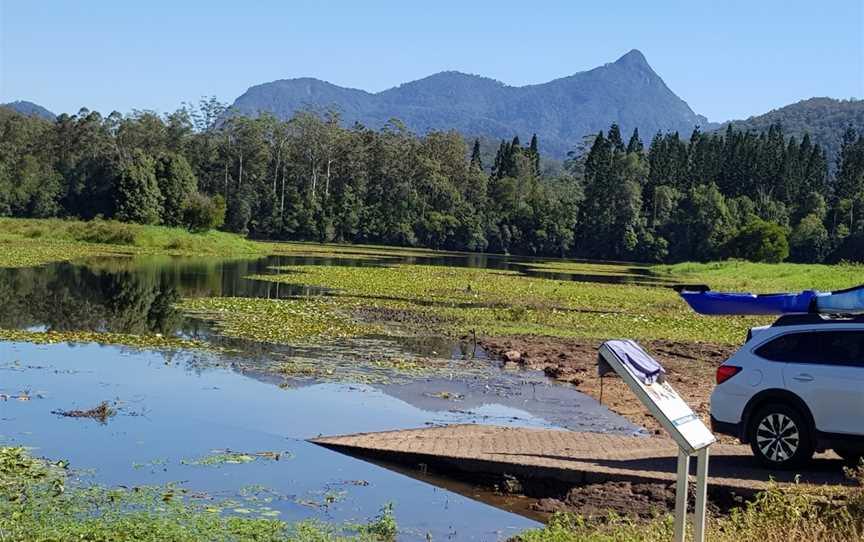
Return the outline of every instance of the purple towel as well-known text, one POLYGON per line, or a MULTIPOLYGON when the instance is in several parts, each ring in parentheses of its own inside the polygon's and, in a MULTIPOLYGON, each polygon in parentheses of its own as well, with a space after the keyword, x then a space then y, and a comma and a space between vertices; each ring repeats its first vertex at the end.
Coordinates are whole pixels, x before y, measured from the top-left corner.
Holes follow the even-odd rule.
MULTIPOLYGON (((661 379, 665 373, 663 367, 646 352, 633 340, 612 340, 603 344, 612 351, 629 371, 638 379, 646 385, 650 385, 661 379)), ((614 371, 603 358, 598 356, 598 372, 600 376, 614 371)))

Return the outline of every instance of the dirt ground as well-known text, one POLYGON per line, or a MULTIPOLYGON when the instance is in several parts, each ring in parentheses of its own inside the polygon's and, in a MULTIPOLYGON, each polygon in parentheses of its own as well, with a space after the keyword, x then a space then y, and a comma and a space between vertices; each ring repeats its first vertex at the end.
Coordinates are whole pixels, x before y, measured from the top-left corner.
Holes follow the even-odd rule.
MULTIPOLYGON (((578 390, 596 399, 613 411, 656 434, 664 434, 661 426, 640 403, 621 379, 615 376, 607 376, 602 379, 602 397, 601 392, 601 380, 597 374, 597 354, 601 341, 547 337, 504 337, 483 339, 479 342, 489 354, 500 358, 507 363, 516 363, 523 367, 543 371, 551 378, 574 385, 578 390)), ((717 367, 735 351, 734 346, 703 343, 688 343, 663 340, 639 342, 642 346, 658 359, 666 370, 668 381, 689 405, 708 423, 709 419, 709 398, 715 384, 715 372, 717 367)), ((721 442, 732 443, 733 439, 722 437, 721 442)))

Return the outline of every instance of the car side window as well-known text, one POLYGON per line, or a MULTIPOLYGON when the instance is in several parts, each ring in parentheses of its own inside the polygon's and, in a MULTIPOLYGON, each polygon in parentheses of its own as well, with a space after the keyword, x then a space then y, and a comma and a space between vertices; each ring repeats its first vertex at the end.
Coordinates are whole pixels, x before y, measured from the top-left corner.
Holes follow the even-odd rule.
POLYGON ((829 332, 820 332, 820 347, 818 359, 823 364, 864 367, 864 332, 860 331, 833 331, 829 332))
POLYGON ((792 363, 802 363, 864 367, 864 331, 851 331, 817 331, 786 334, 769 341, 756 349, 755 354, 762 358, 772 361, 792 363))
POLYGON ((807 362, 811 363, 815 361, 814 357, 818 355, 818 338, 815 337, 816 333, 791 333, 782 335, 762 345, 755 350, 756 355, 763 358, 771 361, 800 363, 807 362))

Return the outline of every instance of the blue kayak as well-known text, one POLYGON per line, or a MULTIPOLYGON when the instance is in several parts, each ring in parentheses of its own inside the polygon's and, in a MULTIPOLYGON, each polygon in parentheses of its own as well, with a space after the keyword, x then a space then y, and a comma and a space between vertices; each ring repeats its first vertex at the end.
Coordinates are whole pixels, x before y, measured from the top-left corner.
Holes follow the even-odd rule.
POLYGON ((783 293, 761 294, 711 291, 709 287, 702 285, 681 285, 674 288, 696 313, 708 315, 773 315, 815 313, 864 313, 864 285, 832 292, 823 292, 808 290, 796 293, 783 293))

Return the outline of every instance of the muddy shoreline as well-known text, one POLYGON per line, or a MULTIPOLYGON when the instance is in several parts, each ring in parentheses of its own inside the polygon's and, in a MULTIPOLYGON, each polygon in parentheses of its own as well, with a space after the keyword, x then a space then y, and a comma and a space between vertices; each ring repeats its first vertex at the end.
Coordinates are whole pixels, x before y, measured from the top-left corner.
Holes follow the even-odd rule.
MULTIPOLYGON (((644 408, 621 379, 614 376, 600 378, 597 373, 597 351, 603 340, 520 336, 516 337, 485 337, 477 341, 491 357, 499 359, 505 364, 515 364, 522 368, 540 370, 552 379, 574 387, 654 435, 663 435, 664 431, 657 420, 644 408)), ((527 506, 533 511, 548 514, 562 511, 578 513, 588 518, 602 519, 611 512, 636 519, 649 519, 674 508, 674 484, 610 481, 576 486, 568 485, 532 487, 520 484, 517 493, 534 501, 527 506)), ((654 340, 640 342, 666 369, 670 383, 705 422, 709 422, 710 394, 713 389, 715 370, 737 349, 729 345, 654 340)), ((743 497, 720 490, 709 495, 710 505, 715 513, 724 513, 743 502, 743 497)), ((504 481, 486 482, 485 486, 500 490, 504 481)), ((734 439, 718 435, 720 442, 735 443, 734 439)))
MULTIPOLYGON (((547 376, 559 382, 568 384, 597 400, 614 412, 623 416, 637 425, 644 427, 652 434, 662 435, 663 431, 660 425, 633 395, 625 383, 615 376, 606 376, 601 380, 597 373, 597 351, 603 341, 599 340, 522 336, 518 337, 482 337, 478 342, 491 357, 500 359, 502 363, 519 365, 519 367, 543 371, 547 376)), ((710 395, 713 389, 716 368, 737 349, 729 345, 654 340, 640 342, 666 369, 669 382, 691 407, 708 423, 709 419, 710 395)), ((734 441, 724 439, 728 444, 734 441)))

